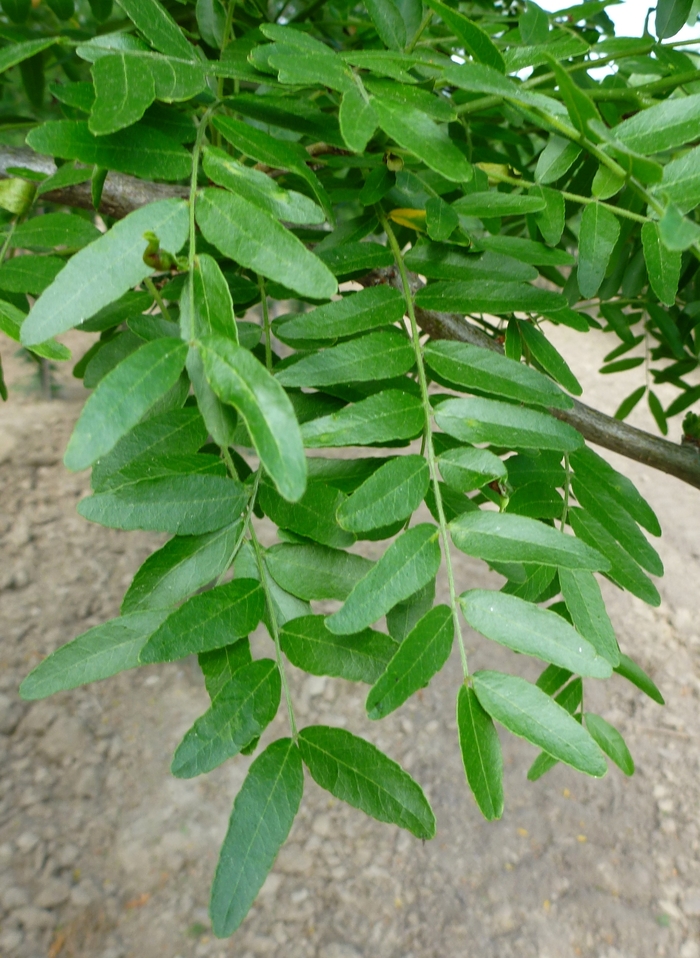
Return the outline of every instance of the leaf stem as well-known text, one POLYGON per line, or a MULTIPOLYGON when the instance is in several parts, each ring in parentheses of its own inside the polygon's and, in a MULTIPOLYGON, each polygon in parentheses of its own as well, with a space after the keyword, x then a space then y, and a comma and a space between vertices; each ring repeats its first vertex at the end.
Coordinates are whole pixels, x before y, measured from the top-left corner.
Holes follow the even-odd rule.
POLYGON ((297 742, 298 732, 294 715, 292 701, 283 661, 276 615, 260 545, 254 528, 251 522, 250 528, 251 540, 255 554, 262 587, 264 591, 268 613, 270 630, 275 645, 276 659, 286 703, 293 741, 297 742))
POLYGON ((563 534, 568 517, 570 495, 571 471, 570 466, 569 454, 565 452, 564 457, 565 472, 564 493, 564 502, 560 525, 560 529, 563 534))
POLYGON ((265 356, 267 369, 271 372, 272 366, 271 331, 269 317, 269 311, 264 277, 260 274, 256 274, 261 297, 261 303, 264 333, 265 337, 265 356))
POLYGON ((437 464, 434 449, 432 429, 432 414, 419 331, 408 276, 399 244, 393 231, 381 207, 377 206, 377 212, 381 223, 385 231, 401 277, 403 291, 411 326, 411 336, 415 353, 425 420, 424 430, 425 446, 432 482, 438 516, 438 521, 443 548, 453 621, 459 647, 463 673, 465 681, 469 678, 468 663, 459 617, 459 606, 452 565, 449 536, 439 483, 437 464))
POLYGON ((153 281, 151 277, 145 277, 144 284, 153 297, 161 312, 161 313, 166 320, 171 321, 171 317, 160 292, 153 281))
POLYGON ((218 100, 206 110, 201 119, 198 127, 192 155, 192 168, 189 197, 189 236, 188 269, 191 273, 194 266, 196 247, 196 232, 195 209, 199 161, 209 120, 220 104, 218 100))

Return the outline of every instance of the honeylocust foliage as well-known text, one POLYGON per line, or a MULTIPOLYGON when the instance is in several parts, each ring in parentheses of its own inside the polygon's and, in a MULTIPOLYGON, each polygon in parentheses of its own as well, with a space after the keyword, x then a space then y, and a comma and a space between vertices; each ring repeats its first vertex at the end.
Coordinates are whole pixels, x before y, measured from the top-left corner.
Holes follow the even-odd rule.
MULTIPOLYGON (((70 358, 55 336, 72 328, 89 333, 89 348, 74 370, 90 392, 65 454, 67 469, 92 469, 92 493, 78 505, 81 516, 112 528, 155 530, 173 536, 137 572, 118 617, 83 634, 45 659, 22 683, 22 696, 33 700, 137 666, 196 654, 212 704, 187 733, 173 757, 173 774, 189 779, 241 754, 255 755, 233 809, 212 888, 213 932, 230 936, 242 922, 292 825, 307 774, 336 797, 423 840, 435 836, 436 818, 418 782, 370 742, 343 729, 297 725, 288 666, 365 684, 367 720, 379 721, 428 684, 450 659, 465 784, 487 820, 501 817, 504 804, 500 736, 510 732, 540 749, 528 777, 537 778, 559 761, 598 778, 611 760, 631 775, 634 763, 617 729, 584 709, 584 684, 618 675, 663 702, 653 682, 618 644, 599 587, 600 576, 655 606, 662 564, 647 535, 661 534, 655 515, 633 485, 592 450, 570 421, 581 386, 548 334, 553 326, 605 330, 613 343, 600 373, 637 370, 619 420, 645 399, 663 434, 670 418, 697 407, 700 340, 700 63, 695 45, 673 39, 698 4, 658 0, 658 36, 616 37, 603 0, 548 15, 530 0, 226 0, 101 0, 34 3, 0 0, 3 141, 21 149, 3 161, 0 328, 44 362, 70 358), (469 669, 463 632, 467 627, 539 664, 536 683, 527 659, 512 657, 512 674, 469 669), (500 590, 475 590, 452 573, 455 549, 484 563, 503 578, 500 590), (261 622, 271 637, 267 656, 253 660, 248 638, 261 622), (277 543, 262 547, 255 525, 265 515, 277 529, 277 543), (268 728, 281 706, 289 718, 285 737, 274 739, 268 728), (654 388, 663 381, 676 389, 665 407, 654 388), (373 563, 359 555, 368 539, 378 557, 373 563)), ((688 445, 699 445, 696 413, 686 416, 688 445)))

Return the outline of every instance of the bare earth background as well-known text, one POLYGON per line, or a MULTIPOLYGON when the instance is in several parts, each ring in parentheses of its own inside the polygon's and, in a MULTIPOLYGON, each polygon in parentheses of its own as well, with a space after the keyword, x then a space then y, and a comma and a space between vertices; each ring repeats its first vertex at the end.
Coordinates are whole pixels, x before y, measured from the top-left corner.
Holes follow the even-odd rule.
MULTIPOLYGON (((663 604, 655 610, 603 583, 622 648, 648 669, 667 699, 663 710, 616 676, 610 683, 587 682, 587 704, 622 729, 638 765, 631 781, 614 769, 600 782, 559 766, 534 786, 524 778, 535 751, 505 733, 506 813, 498 824, 483 822, 467 790, 458 753, 453 709, 460 668, 454 659, 420 696, 379 725, 364 718, 365 689, 337 680, 305 677, 290 667, 296 709, 302 721, 341 725, 367 736, 405 766, 426 788, 439 820, 438 836, 427 845, 333 800, 308 779, 302 808, 289 840, 248 917, 232 940, 218 941, 210 935, 206 908, 209 888, 232 802, 251 760, 239 757, 203 778, 180 782, 169 775, 170 756, 182 735, 209 703, 193 662, 145 668, 32 705, 20 703, 16 690, 21 679, 43 656, 88 628, 118 614, 120 599, 138 565, 164 540, 152 534, 116 532, 86 523, 74 510, 88 488, 88 476, 67 474, 60 459, 85 393, 66 369, 58 371, 59 398, 44 403, 31 388, 31 369, 4 338, 0 344, 12 393, 0 413, 0 955, 10 958, 250 958, 267 955, 302 958, 700 958, 700 493, 669 478, 611 456, 656 508, 665 533, 658 546, 668 574, 660 583, 663 604)), ((586 388, 584 399, 610 412, 637 384, 638 371, 596 380, 596 368, 610 345, 605 337, 562 332, 559 343, 586 388)), ((539 671, 468 631, 471 667, 523 668, 531 678, 539 671)), ((459 589, 499 582, 482 564, 455 553, 459 589)), ((73 332, 61 338, 80 355, 87 338, 73 332)), ((287 734, 283 709, 265 738, 287 734)), ((256 632, 254 650, 261 654, 269 640, 256 632)), ((649 426, 642 411, 632 421, 649 426)))

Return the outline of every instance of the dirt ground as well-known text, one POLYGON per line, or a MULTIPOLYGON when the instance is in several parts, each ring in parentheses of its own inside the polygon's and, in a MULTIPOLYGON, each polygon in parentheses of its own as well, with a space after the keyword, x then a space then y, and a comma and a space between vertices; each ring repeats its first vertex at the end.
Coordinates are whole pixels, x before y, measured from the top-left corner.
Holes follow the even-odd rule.
MULTIPOLYGON (((587 703, 621 728, 637 762, 637 774, 629 780, 616 770, 596 782, 560 766, 533 786, 524 778, 535 750, 505 733, 506 813, 499 823, 483 822, 467 790, 457 749, 454 704, 460 666, 453 660, 425 691, 380 725, 363 718, 364 689, 336 680, 305 677, 290 667, 296 709, 302 721, 343 725, 382 746, 426 787, 439 822, 437 839, 424 844, 333 800, 308 779, 301 813, 264 889, 238 933, 227 942, 212 938, 206 908, 210 883, 232 803, 251 759, 238 757, 207 776, 185 782, 169 776, 169 758, 183 733, 208 704, 203 685, 192 662, 140 669, 36 704, 21 704, 16 691, 21 679, 43 656, 93 625, 115 616, 132 574, 162 539, 151 534, 118 532, 91 525, 76 515, 75 505, 88 489, 88 474, 70 475, 60 463, 83 397, 82 386, 62 370, 58 398, 42 402, 31 383, 31 369, 15 355, 16 345, 0 342, 12 393, 0 412, 0 768, 0 955, 10 958, 258 958, 575 958, 700 958, 700 608, 700 492, 626 461, 622 467, 656 508, 665 532, 658 546, 668 574, 659 584, 664 603, 655 610, 603 583, 620 643, 654 678, 668 701, 663 710, 620 679, 587 683, 587 703)), ((595 369, 609 342, 564 332, 561 344, 587 389, 584 398, 610 412, 636 384, 637 372, 596 380, 595 369)), ((508 668, 510 654, 468 632, 471 666, 508 668)), ((497 583, 481 564, 455 552, 459 588, 497 583)), ((283 709, 266 737, 287 734, 283 709)), ((87 343, 77 333, 62 338, 80 352, 87 343)), ((269 640, 256 633, 258 655, 269 640)))

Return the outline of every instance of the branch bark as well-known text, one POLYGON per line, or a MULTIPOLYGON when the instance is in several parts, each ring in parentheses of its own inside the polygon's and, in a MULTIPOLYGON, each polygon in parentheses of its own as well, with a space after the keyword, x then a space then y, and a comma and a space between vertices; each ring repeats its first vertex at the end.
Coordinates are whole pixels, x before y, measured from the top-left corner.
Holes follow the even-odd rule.
MULTIPOLYGON (((571 410, 551 409, 552 414, 575 427, 589 441, 626 457, 673 476, 700 490, 700 450, 693 446, 676 444, 626 424, 575 400, 571 410)), ((188 191, 183 187, 148 182, 123 174, 109 173, 105 182, 99 212, 119 219, 149 202, 170 197, 187 197, 188 191)), ((416 309, 416 316, 422 330, 433 338, 451 339, 502 352, 502 347, 478 328, 459 315, 416 309)), ((50 175, 57 170, 52 159, 39 155, 28 149, 3 146, 0 150, 0 178, 14 175, 7 172, 8 168, 19 167, 50 175)), ((56 204, 92 209, 90 183, 45 193, 42 199, 56 204)), ((393 267, 372 272, 362 280, 364 286, 382 283, 398 284, 399 280, 393 267)), ((417 289, 420 285, 420 279, 414 274, 411 278, 417 289)))

